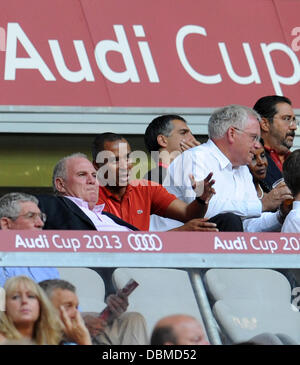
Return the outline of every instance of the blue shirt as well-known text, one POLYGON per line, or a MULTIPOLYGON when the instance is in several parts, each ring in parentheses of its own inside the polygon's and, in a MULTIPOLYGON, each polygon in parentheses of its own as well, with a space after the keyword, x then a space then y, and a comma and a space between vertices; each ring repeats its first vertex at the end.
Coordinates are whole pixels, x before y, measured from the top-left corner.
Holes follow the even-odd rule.
POLYGON ((58 279, 60 278, 59 273, 57 269, 53 267, 0 267, 0 286, 3 287, 7 279, 11 277, 16 276, 22 275, 27 276, 36 282, 40 282, 44 280, 53 279, 58 279))

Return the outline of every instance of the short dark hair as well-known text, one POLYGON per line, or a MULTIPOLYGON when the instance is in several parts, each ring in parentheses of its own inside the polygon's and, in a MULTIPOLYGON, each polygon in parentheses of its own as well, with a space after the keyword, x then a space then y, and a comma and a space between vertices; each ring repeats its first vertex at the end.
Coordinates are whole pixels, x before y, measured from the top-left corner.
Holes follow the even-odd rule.
POLYGON ((293 196, 297 195, 300 191, 300 149, 297 149, 290 154, 284 162, 283 165, 283 176, 286 184, 291 191, 293 196))
POLYGON ((279 103, 287 103, 292 106, 291 100, 289 98, 282 96, 275 95, 271 95, 269 96, 265 96, 260 98, 255 104, 253 108, 255 111, 259 113, 262 118, 265 118, 272 122, 274 116, 277 112, 276 105, 279 103))
POLYGON ((57 289, 68 290, 74 293, 76 293, 76 289, 74 285, 69 282, 65 280, 59 279, 50 279, 39 282, 39 284, 46 293, 49 298, 51 298, 53 291, 57 289))
POLYGON ((171 122, 174 120, 180 120, 187 124, 185 119, 179 115, 171 114, 165 114, 167 115, 162 115, 155 118, 151 122, 146 129, 144 137, 144 141, 147 149, 151 154, 151 151, 158 151, 161 147, 157 141, 157 136, 161 134, 168 137, 172 131, 174 127, 171 122))
POLYGON ((167 342, 172 342, 175 346, 177 342, 177 338, 171 326, 164 326, 160 327, 155 327, 152 333, 150 341, 150 345, 163 345, 167 342))
POLYGON ((112 142, 126 139, 122 136, 122 135, 110 132, 104 132, 106 133, 99 134, 95 137, 93 142, 92 145, 92 157, 94 162, 96 162, 96 160, 98 153, 104 150, 104 146, 105 142, 112 142))

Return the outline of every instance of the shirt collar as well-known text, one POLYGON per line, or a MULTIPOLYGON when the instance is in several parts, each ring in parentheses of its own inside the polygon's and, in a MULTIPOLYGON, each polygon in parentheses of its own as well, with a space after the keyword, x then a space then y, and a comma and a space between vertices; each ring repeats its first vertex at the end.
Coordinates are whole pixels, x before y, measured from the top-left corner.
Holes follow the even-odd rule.
MULTIPOLYGON (((269 152, 271 152, 277 156, 279 156, 279 154, 272 148, 267 146, 263 146, 265 147, 263 148, 269 152)), ((284 156, 285 160, 291 153, 291 151, 287 151, 284 156)))
MULTIPOLYGON (((69 199, 73 202, 78 206, 82 208, 89 209, 88 202, 87 202, 80 198, 71 196, 64 196, 69 199)), ((92 211, 95 212, 99 213, 101 214, 105 206, 105 204, 98 204, 100 205, 95 205, 95 206, 92 211)))
POLYGON ((300 201, 293 201, 293 209, 299 209, 300 205, 300 201))
POLYGON ((232 165, 230 161, 224 154, 210 138, 207 142, 207 143, 211 150, 215 151, 214 152, 213 154, 218 161, 219 164, 222 170, 228 167, 232 169, 232 165))

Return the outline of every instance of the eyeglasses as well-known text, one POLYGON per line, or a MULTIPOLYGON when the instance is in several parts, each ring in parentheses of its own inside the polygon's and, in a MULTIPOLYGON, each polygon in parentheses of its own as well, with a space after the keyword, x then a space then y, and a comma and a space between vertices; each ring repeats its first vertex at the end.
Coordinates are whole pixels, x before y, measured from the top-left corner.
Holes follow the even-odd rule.
POLYGON ((247 132, 236 127, 234 127, 232 128, 242 133, 244 133, 250 137, 253 143, 255 143, 259 141, 260 140, 260 136, 258 136, 258 135, 247 132))
POLYGON ((45 213, 39 212, 41 213, 32 212, 28 212, 28 213, 14 217, 7 217, 13 220, 15 220, 19 218, 20 217, 25 217, 26 219, 35 220, 36 220, 38 216, 42 221, 44 224, 46 221, 47 217, 45 213))
POLYGON ((295 116, 294 117, 289 115, 280 116, 276 116, 276 114, 273 118, 273 119, 277 117, 283 121, 289 124, 289 128, 290 127, 294 124, 297 128, 299 126, 300 122, 300 121, 297 120, 295 116))

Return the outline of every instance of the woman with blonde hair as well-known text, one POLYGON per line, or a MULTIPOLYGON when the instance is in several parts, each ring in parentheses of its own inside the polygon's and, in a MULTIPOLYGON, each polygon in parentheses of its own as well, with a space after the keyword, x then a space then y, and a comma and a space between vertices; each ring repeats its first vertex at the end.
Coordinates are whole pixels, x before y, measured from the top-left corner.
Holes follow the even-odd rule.
POLYGON ((57 312, 40 286, 28 277, 24 276, 16 276, 8 279, 4 285, 5 293, 5 311, 0 312, 0 343, 9 343, 10 340, 20 340, 27 339, 38 345, 58 345, 62 339, 63 331, 62 325, 57 312))

